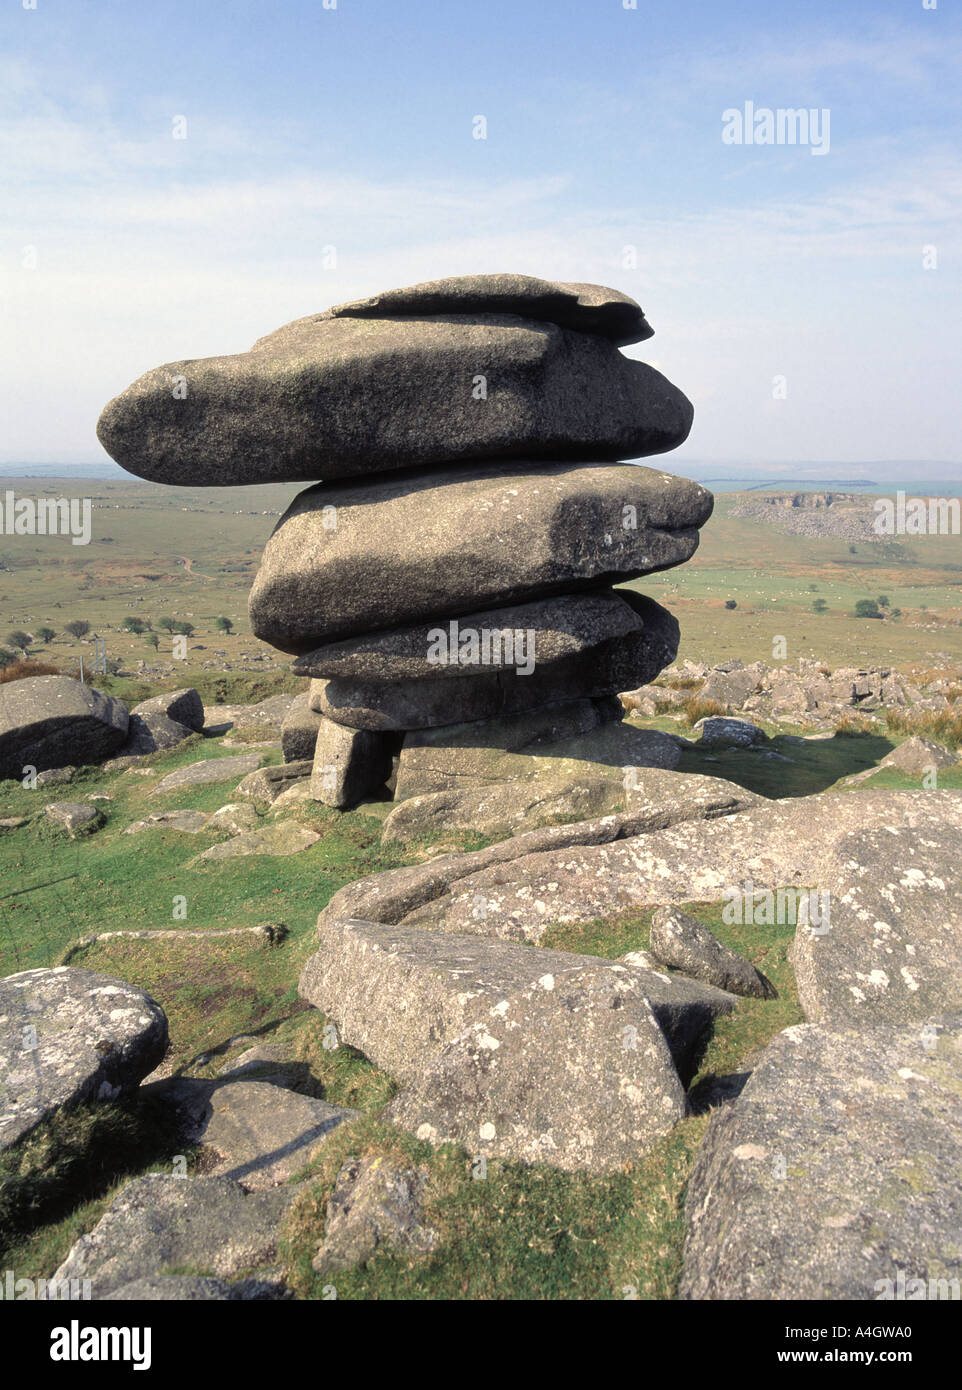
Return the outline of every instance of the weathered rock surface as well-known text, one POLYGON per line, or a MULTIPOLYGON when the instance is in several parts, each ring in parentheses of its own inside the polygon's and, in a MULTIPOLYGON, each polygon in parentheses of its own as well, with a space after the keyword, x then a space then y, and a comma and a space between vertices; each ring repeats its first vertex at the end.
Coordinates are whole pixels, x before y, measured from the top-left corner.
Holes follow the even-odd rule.
MULTIPOLYGON (((441 791, 470 790, 517 778, 520 764, 502 762, 501 753, 551 754, 551 744, 589 734, 604 723, 621 721, 621 711, 616 701, 575 699, 501 719, 457 724, 406 733, 402 744, 396 777, 395 800, 441 791)), ((657 748, 670 758, 668 737, 659 735, 644 744, 648 757, 657 748)))
POLYGON ((247 1301, 271 1299, 281 1296, 274 1281, 240 1280, 235 1283, 204 1277, 169 1275, 144 1276, 104 1296, 105 1301, 247 1301))
POLYGON ((949 791, 841 792, 789 802, 762 802, 759 807, 706 822, 692 821, 613 843, 528 855, 455 881, 447 893, 408 915, 407 923, 458 933, 479 931, 513 940, 538 942, 550 924, 586 923, 633 908, 718 900, 750 879, 756 889, 830 887, 841 872, 835 851, 845 833, 864 826, 902 828, 927 834, 948 824, 962 829, 962 793, 949 791), (484 920, 473 915, 479 894, 488 902, 484 920))
POLYGON ((284 856, 301 852, 311 847, 322 837, 316 832, 291 821, 282 821, 256 829, 242 832, 231 839, 214 845, 201 853, 191 864, 207 861, 253 855, 265 855, 284 856))
POLYGON ((657 961, 682 971, 693 978, 738 995, 771 998, 778 997, 775 988, 750 961, 722 943, 712 932, 695 918, 677 908, 659 908, 651 918, 650 951, 657 961))
POLYGON ((201 1143, 221 1158, 215 1172, 237 1182, 248 1191, 262 1190, 284 1183, 314 1159, 328 1135, 342 1123, 359 1117, 361 1112, 328 1103, 263 1081, 232 1080, 229 1084, 217 1086, 210 1098, 210 1115, 199 1136, 201 1143))
POLYGON ((892 767, 904 771, 921 775, 931 768, 938 769, 957 765, 958 759, 957 754, 930 740, 917 736, 912 736, 882 759, 880 767, 892 767))
POLYGON ((132 1089, 160 1063, 167 1049, 168 1034, 166 1017, 158 1004, 140 989, 109 977, 76 968, 57 967, 20 972, 0 982, 0 1150, 17 1142, 43 1120, 58 1111, 90 1100, 113 1100, 132 1089))
MULTIPOLYGON (((521 650, 531 652, 531 665, 507 669, 479 668, 476 674, 455 675, 447 679, 413 679, 388 682, 356 681, 340 677, 313 683, 312 698, 327 717, 357 729, 414 730, 459 722, 497 719, 573 699, 610 697, 626 684, 653 677, 674 658, 679 640, 678 621, 663 608, 642 596, 631 594, 632 603, 620 606, 635 616, 637 625, 619 636, 585 644, 583 650, 544 664, 534 657, 536 641, 520 638, 521 650)), ((519 659, 519 647, 511 635, 512 654, 519 659)))
POLYGON ((0 778, 21 778, 25 767, 32 767, 39 771, 61 767, 67 764, 95 763, 107 758, 125 742, 128 726, 128 713, 124 703, 68 676, 55 675, 30 677, 0 685, 0 778))
MULTIPOLYGON (((417 1094, 420 1107, 440 1074, 425 1063, 434 1056, 443 1072, 456 1055, 456 1067, 474 1074, 474 1065, 455 1045, 477 1027, 501 1042, 480 1044, 507 1059, 508 1088, 520 1083, 518 1067, 529 1076, 528 1106, 555 1107, 559 1073, 574 1086, 594 1072, 582 1056, 593 1044, 630 1051, 648 1032, 647 999, 677 1067, 689 1076, 714 1018, 734 1007, 734 997, 685 979, 567 952, 537 950, 500 941, 442 935, 409 928, 335 919, 324 914, 319 923, 320 950, 306 964, 299 987, 301 995, 338 1023, 342 1040, 358 1048, 417 1094), (513 1041, 516 1032, 548 1032, 553 1041, 540 1040, 547 1054, 554 1053, 558 1072, 535 1087, 527 1047, 513 1041), (616 1010, 615 1019, 604 1022, 605 1009, 616 1010)), ((524 1088, 515 1093, 514 1144, 528 1122, 521 1116, 524 1088)), ((622 1074, 623 1059, 610 1050, 607 1063, 614 1077, 622 1074)), ((462 1128, 460 1142, 471 1142, 478 1132, 462 1128)), ((487 1083, 476 1077, 470 1084, 485 1094, 487 1083)), ((596 1102, 580 1096, 586 1116, 596 1102)), ((413 1113, 406 1102, 393 1115, 413 1113)), ((568 1149, 570 1140, 557 1137, 559 1149, 568 1149)))
POLYGON ((193 729, 168 717, 160 712, 137 713, 132 711, 130 715, 127 738, 122 747, 120 757, 143 756, 175 747, 195 734, 193 729))
POLYGON ((206 828, 225 832, 231 835, 237 835, 254 828, 258 825, 259 817, 255 807, 248 802, 235 803, 231 802, 219 808, 206 819, 206 828))
POLYGON ((565 595, 460 615, 444 622, 431 621, 367 634, 324 645, 295 660, 295 674, 359 684, 414 681, 446 681, 461 685, 465 676, 491 676, 493 667, 526 670, 525 678, 558 667, 561 674, 581 672, 576 660, 609 658, 608 649, 621 650, 631 638, 666 612, 656 604, 631 591, 603 591, 565 595))
POLYGON ((408 842, 424 836, 448 832, 473 832, 477 834, 511 836, 543 826, 604 816, 623 809, 625 798, 621 783, 612 777, 577 775, 562 772, 555 775, 547 773, 527 781, 510 781, 474 790, 453 790, 412 797, 398 804, 383 821, 382 842, 408 842))
POLYGON ((671 450, 689 435, 693 409, 686 397, 651 366, 624 357, 608 339, 511 314, 466 313, 392 319, 311 316, 289 324, 257 341, 248 353, 168 363, 145 374, 105 407, 98 424, 98 438, 117 463, 136 475, 166 484, 218 485, 328 479, 515 453, 528 458, 635 457, 671 450))
POLYGON ((215 734, 227 732, 233 727, 242 728, 262 727, 266 733, 279 733, 295 697, 288 694, 278 694, 252 704, 216 705, 207 707, 204 733, 215 734))
POLYGON ((44 811, 47 818, 73 836, 93 832, 102 822, 102 817, 96 806, 86 802, 53 802, 45 804, 44 811))
POLYGON ((235 789, 235 794, 264 805, 271 805, 284 792, 300 782, 310 778, 313 766, 313 760, 304 760, 297 762, 288 762, 258 768, 244 777, 235 789))
POLYGON ((959 1220, 962 1192, 958 1157, 962 1136, 962 1029, 958 1016, 944 1020, 933 1036, 919 1029, 874 1028, 836 1033, 815 1024, 790 1028, 773 1040, 738 1099, 715 1112, 696 1161, 685 1203, 688 1227, 681 1296, 688 1299, 871 1300, 893 1296, 899 1275, 926 1281, 925 1297, 951 1296, 929 1291, 927 1281, 962 1278, 959 1220))
POLYGON ((204 729, 205 713, 203 702, 199 692, 193 688, 183 688, 172 692, 166 692, 148 699, 134 706, 130 711, 131 715, 138 715, 146 720, 153 715, 161 715, 168 719, 186 727, 192 732, 200 732, 204 729))
POLYGON ((294 697, 281 726, 281 743, 284 762, 294 762, 313 760, 321 717, 309 707, 309 692, 305 691, 294 697))
POLYGON ((367 729, 348 728, 320 715, 317 732, 310 784, 310 794, 313 799, 331 807, 344 808, 354 805, 381 788, 391 775, 393 757, 398 741, 367 729))
POLYGON ((653 770, 644 774, 642 786, 630 794, 636 810, 566 825, 540 828, 518 835, 478 851, 439 856, 424 863, 378 873, 348 884, 334 895, 322 915, 396 923, 419 908, 441 898, 454 883, 484 869, 537 854, 560 851, 575 847, 610 843, 692 819, 719 817, 755 805, 769 804, 762 798, 722 779, 653 770))
POLYGON ((926 827, 923 834, 893 819, 843 837, 837 845, 838 871, 831 879, 830 922, 809 925, 802 911, 791 954, 802 1006, 808 1020, 840 1028, 901 1026, 962 1008, 962 827, 957 823, 926 827))
POLYGON ((295 1185, 249 1194, 227 1177, 176 1177, 153 1173, 127 1183, 90 1233, 76 1242, 57 1271, 55 1279, 91 1279, 93 1298, 102 1298, 136 1281, 187 1267, 225 1280, 269 1263, 276 1256, 278 1229, 299 1191, 295 1185))
POLYGON ((762 729, 748 721, 730 717, 714 716, 698 720, 693 727, 693 731, 699 734, 701 743, 729 746, 752 746, 767 742, 767 736, 762 729))
POLYGON ((333 484, 305 490, 288 508, 268 542, 249 598, 253 632, 283 651, 300 654, 347 637, 613 583, 685 562, 697 547, 698 529, 710 515, 713 498, 701 485, 652 469, 626 464, 501 462, 440 468, 362 483, 333 484))
POLYGON ((605 337, 620 346, 650 338, 654 333, 636 302, 620 292, 600 285, 548 281, 520 274, 492 274, 453 277, 388 291, 369 298, 332 307, 315 318, 409 318, 413 316, 446 315, 511 314, 605 337))
POLYGON ((155 795, 185 787, 196 786, 241 776, 258 768, 263 759, 261 751, 218 758, 212 758, 177 769, 165 776, 152 790, 151 794, 155 795))
POLYGON ((386 1163, 379 1155, 348 1159, 339 1173, 328 1203, 324 1239, 311 1264, 317 1273, 333 1272, 364 1264, 386 1246, 410 1254, 427 1254, 436 1246, 438 1233, 421 1222, 421 1205, 425 1182, 424 1174, 416 1169, 403 1169, 386 1163))

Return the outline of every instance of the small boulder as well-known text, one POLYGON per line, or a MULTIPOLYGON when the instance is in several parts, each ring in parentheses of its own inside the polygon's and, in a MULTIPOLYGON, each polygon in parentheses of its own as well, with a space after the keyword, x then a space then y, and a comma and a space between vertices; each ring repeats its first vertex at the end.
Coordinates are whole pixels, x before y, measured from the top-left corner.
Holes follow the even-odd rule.
POLYGON ((51 1114, 89 1100, 112 1100, 134 1089, 163 1059, 168 1043, 167 1019, 161 1007, 142 990, 118 980, 88 971, 64 966, 22 972, 0 980, 0 1151, 15 1143, 51 1114))
POLYGON ((0 778, 21 778, 27 766, 39 771, 63 767, 68 764, 99 763, 117 751, 127 737, 128 713, 123 702, 71 677, 55 675, 30 677, 0 685, 0 778))
POLYGON ((650 943, 651 953, 659 962, 682 971, 687 975, 734 994, 767 998, 778 997, 775 988, 747 959, 726 946, 706 927, 691 915, 674 906, 656 909, 652 917, 650 943))
POLYGON ((79 834, 93 833, 102 822, 102 815, 96 807, 87 802, 50 802, 43 808, 47 818, 68 832, 73 839, 79 834))
POLYGON ((387 1163, 380 1156, 347 1159, 338 1175, 328 1204, 324 1239, 311 1264, 317 1273, 328 1273, 364 1265, 381 1249, 389 1247, 410 1255, 427 1254, 436 1246, 438 1234, 421 1222, 421 1201, 425 1183, 424 1174, 416 1169, 402 1169, 387 1163))
POLYGON ((713 716, 698 720, 694 726, 694 731, 700 733, 700 742, 704 744, 738 746, 749 747, 769 742, 768 737, 762 729, 746 720, 730 717, 713 716))
POLYGON ((138 715, 145 719, 155 715, 159 715, 186 727, 193 732, 200 732, 204 729, 205 713, 202 698, 196 689, 186 688, 158 695, 141 702, 131 709, 131 715, 138 715))

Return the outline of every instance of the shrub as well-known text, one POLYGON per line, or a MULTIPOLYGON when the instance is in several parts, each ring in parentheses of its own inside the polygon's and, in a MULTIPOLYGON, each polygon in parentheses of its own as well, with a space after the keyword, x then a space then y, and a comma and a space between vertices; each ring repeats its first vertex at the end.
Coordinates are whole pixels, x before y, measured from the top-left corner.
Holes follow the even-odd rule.
POLYGON ((6 683, 30 677, 48 675, 57 675, 62 674, 61 669, 52 664, 27 660, 19 660, 15 659, 8 663, 3 663, 0 672, 0 683, 6 683))
POLYGON ((82 620, 75 620, 65 625, 64 631, 73 637, 79 640, 86 636, 90 630, 90 623, 82 620))
POLYGON ((819 614, 824 613, 828 611, 828 606, 827 601, 822 598, 817 598, 812 605, 812 612, 819 614))
POLYGON ((234 626, 233 621, 225 617, 218 617, 215 623, 216 629, 227 634, 231 634, 234 626))
POLYGON ((125 630, 136 635, 142 634, 146 629, 146 624, 142 619, 131 616, 123 618, 122 628, 125 630))
POLYGON ((56 635, 55 631, 51 628, 44 626, 37 629, 36 639, 47 645, 56 635))
POLYGON ((725 601, 725 608, 728 610, 733 610, 737 608, 737 603, 734 599, 730 599, 725 601))
POLYGON ((683 702, 681 707, 687 724, 691 727, 702 718, 725 715, 727 711, 726 706, 714 700, 708 699, 703 699, 693 696, 683 702))
POLYGON ((859 618, 881 618, 882 615, 875 600, 866 598, 857 600, 854 611, 854 615, 859 618))
POLYGON ((11 647, 18 649, 26 653, 33 639, 30 635, 21 630, 15 630, 9 633, 6 640, 11 647))

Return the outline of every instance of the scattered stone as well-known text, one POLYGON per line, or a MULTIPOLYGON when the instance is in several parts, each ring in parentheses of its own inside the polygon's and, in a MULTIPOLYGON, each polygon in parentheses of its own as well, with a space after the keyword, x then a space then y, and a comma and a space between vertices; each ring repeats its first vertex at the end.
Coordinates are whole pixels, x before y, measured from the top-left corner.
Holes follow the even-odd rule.
POLYGON ((282 821, 254 830, 244 832, 227 841, 216 844, 201 853, 191 864, 212 860, 261 854, 283 856, 298 853, 309 848, 321 838, 319 834, 292 821, 282 821))
POLYGON ((105 1301, 246 1301, 272 1299, 282 1296, 276 1281, 258 1280, 243 1280, 233 1283, 212 1278, 170 1275, 159 1275, 140 1278, 104 1296, 105 1301))
POLYGON ((689 976, 734 994, 772 999, 777 997, 777 990, 747 959, 723 944, 712 932, 695 918, 675 906, 657 909, 652 917, 650 943, 651 952, 659 962, 682 971, 689 976))
POLYGON ((339 1023, 342 1040, 357 1047, 406 1086, 385 1115, 434 1143, 457 1142, 479 1153, 602 1171, 637 1156, 686 1112, 684 1095, 664 1038, 644 992, 639 971, 595 958, 374 924, 326 919, 321 927, 321 949, 307 962, 299 987, 302 996, 339 1023))
POLYGON ((715 716, 698 720, 694 726, 694 731, 700 733, 700 743, 714 745, 753 746, 769 742, 768 737, 762 729, 748 721, 736 718, 715 716))
POLYGON ((234 1180, 248 1191, 263 1190, 288 1181, 315 1158, 326 1138, 340 1124, 358 1118, 362 1112, 341 1107, 262 1081, 232 1081, 218 1086, 211 1095, 211 1114, 199 1137, 204 1146, 218 1155, 221 1161, 214 1171, 234 1180))
POLYGON ((231 835, 237 835, 253 829, 258 825, 260 819, 256 810, 248 801, 241 803, 228 803, 218 809, 206 818, 206 828, 225 832, 231 835))
POLYGON ((97 807, 87 802, 52 802, 45 805, 44 812, 48 819, 69 832, 72 838, 79 833, 92 833, 102 824, 102 816, 97 807))
POLYGON ((224 758, 212 758, 177 769, 166 775, 152 790, 152 795, 192 786, 196 786, 241 776, 259 767, 263 757, 258 751, 224 758))
POLYGON ((62 784, 71 782, 77 771, 76 765, 54 768, 37 773, 34 784, 39 787, 62 784))
POLYGON ((439 1237, 436 1231, 422 1224, 422 1198, 426 1176, 418 1169, 402 1169, 386 1163, 379 1156, 347 1159, 338 1175, 328 1204, 324 1239, 311 1264, 316 1273, 328 1273, 365 1265, 381 1249, 388 1247, 413 1255, 426 1254, 435 1248, 439 1237))
POLYGON ((254 802, 269 805, 273 803, 281 793, 299 781, 310 778, 313 766, 312 761, 306 761, 277 764, 260 768, 244 777, 235 790, 237 795, 248 797, 254 802))
POLYGON ((108 757, 122 745, 127 735, 128 713, 122 702, 68 676, 48 675, 8 682, 0 687, 0 778, 22 778, 28 766, 40 771, 62 767, 69 763, 96 763, 108 757))
POLYGON ((696 1161, 686 1200, 687 1234, 681 1298, 720 1300, 873 1300, 901 1297, 950 1297, 948 1281, 962 1277, 958 1224, 962 1193, 958 1157, 962 1136, 962 1025, 958 1016, 940 1022, 928 1040, 917 1025, 906 1030, 883 1027, 837 1033, 813 1024, 789 1028, 772 1041, 737 1100, 715 1111, 696 1161), (901 1278, 922 1281, 920 1293, 896 1293, 901 1278))
POLYGON ((168 829, 187 834, 196 834, 209 827, 210 817, 202 812, 190 809, 184 809, 151 814, 127 827, 124 834, 132 834, 153 828, 168 829))
POLYGON ((16 829, 28 824, 29 818, 13 816, 11 817, 0 817, 0 831, 16 829))
POLYGON ((205 713, 202 698, 196 689, 184 688, 171 692, 163 693, 141 702, 132 708, 131 715, 138 715, 146 720, 155 715, 160 715, 185 727, 194 732, 203 732, 205 721, 205 713))
POLYGON ((933 768, 938 769, 958 765, 958 755, 935 742, 913 735, 882 759, 880 767, 890 767, 922 776, 933 768))
POLYGON ((278 694, 253 704, 225 705, 208 706, 205 712, 206 722, 203 731, 206 735, 224 734, 233 727, 246 728, 261 726, 267 731, 275 732, 280 736, 280 730, 295 697, 288 694, 278 694))
POLYGON ((143 991, 110 977, 75 968, 57 967, 20 972, 0 982, 0 1150, 15 1144, 52 1113, 91 1100, 113 1100, 132 1089, 163 1060, 168 1040, 167 1020, 161 1007, 143 991))
POLYGON ((144 756, 176 747, 193 736, 195 731, 184 724, 179 723, 158 712, 139 714, 131 711, 127 739, 123 746, 121 757, 144 756))
POLYGON ((276 1258, 278 1229, 300 1189, 294 1185, 248 1194, 236 1182, 221 1176, 180 1178, 161 1174, 152 1174, 127 1182, 91 1232, 76 1242, 54 1276, 57 1280, 91 1278, 94 1298, 102 1298, 142 1278, 153 1279, 167 1271, 187 1268, 226 1280, 269 1263, 276 1258))
POLYGON ((830 887, 839 873, 833 850, 846 833, 863 826, 878 827, 883 838, 888 828, 929 833, 949 825, 962 829, 962 792, 942 791, 834 792, 785 802, 762 801, 746 811, 705 821, 692 820, 616 842, 528 855, 454 881, 448 892, 405 917, 406 923, 457 933, 477 932, 537 944, 550 924, 588 923, 633 908, 722 900, 750 880, 756 889, 830 887), (475 910, 480 897, 487 905, 483 919, 475 910))

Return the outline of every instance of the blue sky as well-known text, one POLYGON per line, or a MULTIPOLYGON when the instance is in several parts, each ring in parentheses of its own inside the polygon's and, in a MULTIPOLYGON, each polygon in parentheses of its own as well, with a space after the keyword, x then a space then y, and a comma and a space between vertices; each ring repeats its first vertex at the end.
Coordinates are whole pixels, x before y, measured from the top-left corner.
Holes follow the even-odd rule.
POLYGON ((502 270, 611 284, 639 298, 657 335, 629 352, 656 364, 695 401, 695 429, 676 459, 780 463, 797 460, 959 459, 962 24, 954 0, 783 4, 624 0, 403 0, 289 0, 146 4, 117 0, 37 0, 35 10, 7 0, 0 15, 3 337, 0 460, 81 462, 103 457, 93 429, 102 404, 144 370, 165 360, 240 350, 286 320, 381 289, 450 274, 502 270), (803 145, 724 145, 722 112, 755 107, 828 109, 831 145, 823 157, 803 145), (487 139, 472 138, 477 115, 487 119, 487 139), (935 247, 936 269, 923 268, 923 247, 935 247), (173 139, 176 117, 185 118, 187 139, 173 139))

